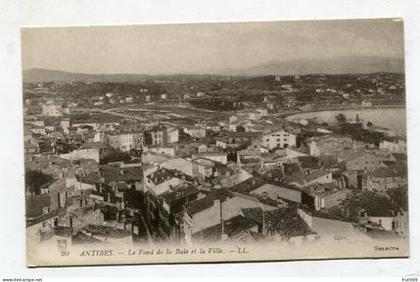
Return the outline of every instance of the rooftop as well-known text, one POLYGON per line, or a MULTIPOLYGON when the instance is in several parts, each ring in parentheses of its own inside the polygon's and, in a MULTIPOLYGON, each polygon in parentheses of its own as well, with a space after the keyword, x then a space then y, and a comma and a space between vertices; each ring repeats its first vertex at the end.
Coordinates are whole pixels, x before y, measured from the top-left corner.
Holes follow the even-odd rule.
POLYGON ((192 201, 193 202, 188 203, 187 208, 188 214, 189 212, 192 216, 193 215, 200 212, 213 206, 215 200, 225 201, 227 197, 228 198, 234 197, 233 196, 232 192, 227 189, 223 188, 215 190, 212 191, 208 194, 204 198, 192 201))
POLYGON ((104 165, 99 168, 103 177, 104 177, 106 182, 110 182, 115 181, 113 182, 128 181, 142 181, 143 177, 143 172, 142 167, 137 166, 135 167, 120 167, 108 165, 104 165))

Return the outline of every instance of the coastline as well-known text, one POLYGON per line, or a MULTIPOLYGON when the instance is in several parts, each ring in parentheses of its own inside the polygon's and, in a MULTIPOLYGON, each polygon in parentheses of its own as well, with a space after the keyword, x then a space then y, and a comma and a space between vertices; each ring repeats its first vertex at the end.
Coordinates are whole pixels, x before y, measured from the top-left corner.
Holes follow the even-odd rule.
POLYGON ((344 110, 342 111, 353 110, 362 110, 383 109, 406 109, 406 105, 396 104, 392 104, 394 105, 377 105, 369 106, 361 107, 363 106, 334 107, 319 109, 310 109, 306 110, 294 111, 293 112, 280 114, 281 117, 285 118, 289 118, 295 115, 301 114, 312 113, 328 111, 339 111, 344 110))

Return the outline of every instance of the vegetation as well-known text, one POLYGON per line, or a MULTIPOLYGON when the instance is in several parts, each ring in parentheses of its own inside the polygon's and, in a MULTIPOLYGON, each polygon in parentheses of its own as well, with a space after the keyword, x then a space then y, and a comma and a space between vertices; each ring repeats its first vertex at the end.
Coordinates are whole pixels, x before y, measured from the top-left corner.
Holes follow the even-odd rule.
POLYGON ((45 185, 53 181, 53 177, 49 175, 43 173, 39 171, 26 171, 25 174, 25 186, 28 192, 32 194, 39 195, 41 192, 41 188, 45 185))

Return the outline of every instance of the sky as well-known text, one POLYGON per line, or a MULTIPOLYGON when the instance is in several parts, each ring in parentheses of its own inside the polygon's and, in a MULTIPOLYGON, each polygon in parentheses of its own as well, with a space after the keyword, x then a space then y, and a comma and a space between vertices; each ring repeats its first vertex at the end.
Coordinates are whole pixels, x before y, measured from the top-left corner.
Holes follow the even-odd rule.
POLYGON ((270 62, 280 62, 297 59, 305 59, 328 58, 348 56, 374 56, 400 58, 404 57, 403 24, 400 20, 380 19, 378 20, 341 20, 232 23, 110 26, 29 28, 22 29, 22 59, 23 69, 41 68, 93 74, 108 73, 163 74, 186 73, 217 73, 227 69, 244 69, 270 62))

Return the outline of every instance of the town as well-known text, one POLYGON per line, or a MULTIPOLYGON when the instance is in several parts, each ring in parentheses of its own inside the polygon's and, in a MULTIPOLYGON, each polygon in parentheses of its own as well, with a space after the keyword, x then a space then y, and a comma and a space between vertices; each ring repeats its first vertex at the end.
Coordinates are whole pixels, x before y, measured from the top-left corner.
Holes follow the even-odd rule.
POLYGON ((132 245, 149 246, 160 244, 190 245, 211 242, 238 242, 243 243, 276 242, 280 244, 297 245, 322 241, 346 242, 408 238, 407 148, 406 135, 366 118, 363 114, 346 115, 339 110, 405 107, 404 75, 393 73, 331 75, 323 74, 249 77, 201 75, 146 76, 126 81, 122 78, 113 81, 89 80, 24 81, 24 112, 26 225, 29 242, 39 244, 52 241, 63 247, 80 244, 132 245), (289 118, 295 114, 321 111, 334 110, 335 118, 328 121, 317 118, 289 118))

